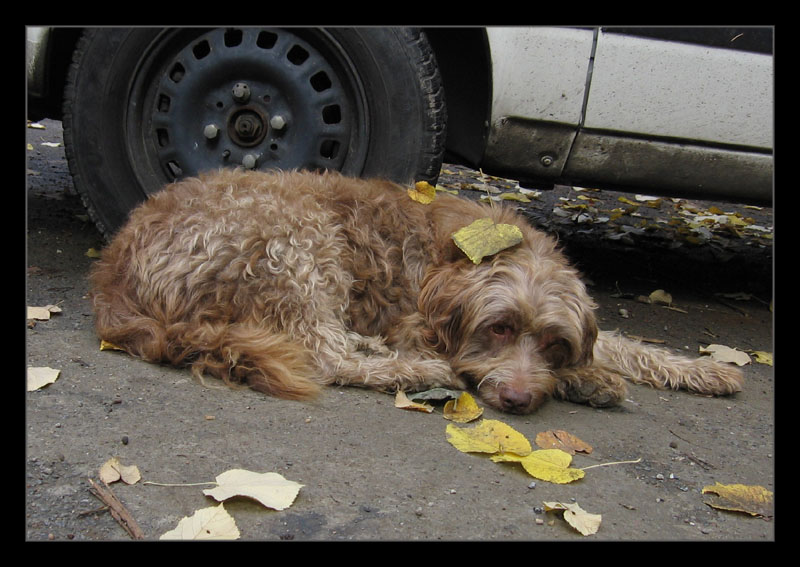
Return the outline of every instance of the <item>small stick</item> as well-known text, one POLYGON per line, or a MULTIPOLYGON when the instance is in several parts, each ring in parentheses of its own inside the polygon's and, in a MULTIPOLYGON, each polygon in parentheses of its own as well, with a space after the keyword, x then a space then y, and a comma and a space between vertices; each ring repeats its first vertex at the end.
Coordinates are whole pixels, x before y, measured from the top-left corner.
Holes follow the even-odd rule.
POLYGON ((129 534, 134 539, 140 540, 145 538, 144 534, 130 513, 119 500, 107 484, 101 481, 102 487, 89 478, 89 482, 91 486, 90 491, 102 502, 107 506, 112 516, 129 534))

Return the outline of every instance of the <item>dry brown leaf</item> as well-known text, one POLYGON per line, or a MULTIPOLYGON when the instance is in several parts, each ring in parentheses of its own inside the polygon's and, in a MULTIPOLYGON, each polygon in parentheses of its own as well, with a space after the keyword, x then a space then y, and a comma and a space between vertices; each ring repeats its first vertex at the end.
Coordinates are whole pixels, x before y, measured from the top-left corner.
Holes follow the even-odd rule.
POLYGON ((573 455, 577 452, 588 454, 592 453, 593 448, 582 440, 566 431, 560 430, 549 430, 536 435, 535 442, 538 446, 544 449, 559 449, 573 455))

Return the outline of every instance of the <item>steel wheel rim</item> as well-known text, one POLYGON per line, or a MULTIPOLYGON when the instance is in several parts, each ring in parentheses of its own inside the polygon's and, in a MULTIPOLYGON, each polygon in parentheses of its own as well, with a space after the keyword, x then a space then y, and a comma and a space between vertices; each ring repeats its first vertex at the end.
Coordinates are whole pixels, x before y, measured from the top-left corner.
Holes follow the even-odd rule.
POLYGON ((132 163, 148 163, 156 178, 168 181, 222 167, 241 166, 252 169, 358 170, 365 151, 361 149, 367 127, 361 86, 344 53, 323 33, 302 36, 292 30, 243 28, 233 29, 194 30, 195 35, 187 40, 186 31, 166 32, 154 41, 138 68, 129 96, 126 124, 132 163))

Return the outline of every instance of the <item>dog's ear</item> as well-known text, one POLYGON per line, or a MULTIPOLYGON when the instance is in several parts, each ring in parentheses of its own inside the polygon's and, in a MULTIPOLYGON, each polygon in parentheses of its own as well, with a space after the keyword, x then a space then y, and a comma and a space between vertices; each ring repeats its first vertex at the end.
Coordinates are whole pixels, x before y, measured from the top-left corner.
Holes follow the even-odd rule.
POLYGON ((449 263, 430 270, 423 279, 418 302, 418 308, 426 323, 423 338, 430 347, 442 353, 454 353, 458 348, 461 332, 464 299, 463 294, 465 284, 458 263, 449 263))
POLYGON ((581 345, 581 351, 579 355, 578 364, 580 366, 588 366, 592 364, 594 347, 598 334, 598 329, 595 318, 593 313, 589 313, 585 320, 585 324, 583 328, 583 333, 581 345))
POLYGON ((594 303, 588 295, 581 293, 581 298, 579 299, 573 296, 569 306, 575 320, 575 328, 576 334, 573 343, 573 366, 588 366, 592 363, 594 346, 598 335, 598 328, 594 311, 596 307, 594 303))

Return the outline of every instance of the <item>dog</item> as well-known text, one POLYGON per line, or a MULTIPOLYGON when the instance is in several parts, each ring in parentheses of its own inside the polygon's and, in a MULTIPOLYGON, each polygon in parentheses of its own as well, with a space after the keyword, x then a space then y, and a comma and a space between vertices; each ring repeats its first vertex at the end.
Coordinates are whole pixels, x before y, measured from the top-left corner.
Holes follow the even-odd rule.
POLYGON ((303 400, 315 396, 325 384, 355 385, 386 391, 416 391, 434 387, 474 390, 488 405, 508 413, 531 413, 551 396, 602 408, 620 403, 626 393, 625 379, 659 388, 685 389, 705 395, 726 395, 742 390, 742 373, 732 366, 703 358, 693 360, 596 328, 595 306, 579 276, 551 237, 537 230, 513 210, 441 193, 428 205, 412 200, 404 187, 387 181, 350 178, 337 173, 222 170, 175 182, 143 202, 106 247, 91 274, 91 295, 99 337, 146 361, 190 367, 196 377, 215 376, 232 386, 242 385, 278 397, 303 400), (523 241, 474 264, 454 243, 452 233, 481 217, 520 228, 523 241))

